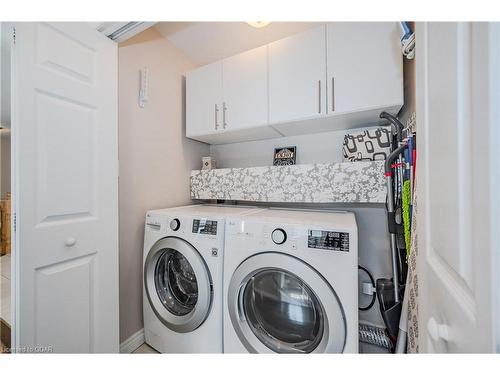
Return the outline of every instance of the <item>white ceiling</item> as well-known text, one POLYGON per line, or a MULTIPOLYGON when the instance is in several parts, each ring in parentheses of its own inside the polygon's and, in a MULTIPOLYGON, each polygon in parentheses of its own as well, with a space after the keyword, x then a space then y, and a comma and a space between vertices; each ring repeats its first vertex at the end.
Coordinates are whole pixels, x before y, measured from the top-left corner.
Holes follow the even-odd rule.
POLYGON ((244 22, 160 22, 154 26, 164 37, 168 39, 187 55, 196 65, 204 65, 272 42, 321 24, 317 22, 273 22, 262 28, 255 28, 244 22))

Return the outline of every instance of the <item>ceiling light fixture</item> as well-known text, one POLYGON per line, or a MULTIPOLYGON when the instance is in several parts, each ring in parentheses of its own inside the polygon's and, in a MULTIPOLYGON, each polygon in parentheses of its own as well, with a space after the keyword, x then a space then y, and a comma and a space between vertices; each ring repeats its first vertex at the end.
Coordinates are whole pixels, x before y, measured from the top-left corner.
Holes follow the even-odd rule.
POLYGON ((257 28, 261 28, 269 25, 270 23, 271 22, 263 21, 251 21, 246 23, 253 27, 257 28))

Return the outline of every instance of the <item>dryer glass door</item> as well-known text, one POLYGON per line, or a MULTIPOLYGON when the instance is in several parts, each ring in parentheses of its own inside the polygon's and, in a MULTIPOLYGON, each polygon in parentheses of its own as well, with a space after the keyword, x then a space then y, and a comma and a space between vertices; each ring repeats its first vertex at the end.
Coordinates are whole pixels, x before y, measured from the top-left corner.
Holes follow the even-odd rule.
POLYGON ((270 349, 277 352, 289 352, 308 353, 313 351, 318 345, 322 339, 324 327, 324 315, 322 306, 315 294, 304 281, 287 271, 275 269, 268 269, 257 273, 249 280, 241 294, 242 306, 250 327, 254 334, 270 349))
POLYGON ((269 252, 256 254, 242 262, 234 272, 229 285, 227 297, 229 314, 235 333, 249 352, 305 353, 316 352, 339 353, 343 351, 346 338, 346 325, 342 306, 332 286, 312 267, 296 257, 281 253, 269 252))
POLYGON ((167 237, 156 242, 149 252, 144 265, 144 280, 145 290, 151 307, 156 315, 164 325, 174 331, 183 333, 192 331, 199 327, 206 319, 210 311, 213 295, 213 289, 210 272, 200 253, 189 243, 179 238, 173 237, 167 237))

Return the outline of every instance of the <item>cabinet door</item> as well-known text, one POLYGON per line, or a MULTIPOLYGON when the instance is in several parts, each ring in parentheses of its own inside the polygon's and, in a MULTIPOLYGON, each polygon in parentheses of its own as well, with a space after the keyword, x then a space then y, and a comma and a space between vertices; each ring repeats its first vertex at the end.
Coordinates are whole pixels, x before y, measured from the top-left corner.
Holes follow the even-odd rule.
POLYGON ((394 22, 360 22, 352 23, 339 22, 327 24, 327 36, 328 104, 328 112, 348 112, 380 107, 385 107, 396 104, 403 104, 403 83, 402 56, 400 45, 398 24, 394 22))
POLYGON ((225 109, 223 128, 227 128, 227 130, 236 130, 244 128, 267 125, 268 121, 268 99, 267 76, 267 46, 263 46, 237 55, 223 60, 223 92, 225 109))
POLYGON ((326 114, 326 91, 325 86, 326 82, 326 41, 325 26, 321 26, 269 44, 269 119, 271 123, 276 123, 318 117, 326 114))
POLYGON ((210 134, 222 129, 222 62, 220 61, 215 63, 204 66, 189 72, 186 75, 186 137, 210 134))

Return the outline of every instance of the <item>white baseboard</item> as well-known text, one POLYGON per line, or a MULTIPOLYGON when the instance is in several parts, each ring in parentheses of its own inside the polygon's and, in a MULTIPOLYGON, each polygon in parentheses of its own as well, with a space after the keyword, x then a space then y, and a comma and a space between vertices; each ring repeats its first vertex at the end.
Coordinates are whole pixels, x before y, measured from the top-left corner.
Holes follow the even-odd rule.
POLYGON ((133 352, 143 344, 145 343, 145 340, 144 329, 142 329, 133 334, 123 342, 120 345, 120 353, 129 354, 133 352))

